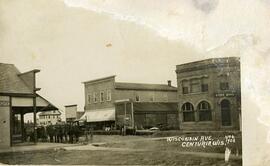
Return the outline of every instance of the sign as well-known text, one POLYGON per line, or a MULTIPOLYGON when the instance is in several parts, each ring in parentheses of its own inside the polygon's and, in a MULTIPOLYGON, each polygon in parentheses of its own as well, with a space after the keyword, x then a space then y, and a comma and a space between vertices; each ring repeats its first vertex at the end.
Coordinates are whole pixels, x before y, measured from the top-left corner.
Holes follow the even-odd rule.
POLYGON ((1 101, 0 99, 0 107, 4 107, 9 106, 9 101, 1 101))
POLYGON ((234 97, 235 95, 235 93, 217 93, 216 92, 215 97, 234 97))

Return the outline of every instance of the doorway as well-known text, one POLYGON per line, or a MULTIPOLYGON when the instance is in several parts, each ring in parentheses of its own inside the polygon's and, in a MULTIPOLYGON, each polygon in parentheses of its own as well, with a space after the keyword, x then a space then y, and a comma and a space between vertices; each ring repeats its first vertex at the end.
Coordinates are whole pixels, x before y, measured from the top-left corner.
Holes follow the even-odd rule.
POLYGON ((221 101, 221 114, 222 126, 229 126, 233 125, 231 123, 231 105, 229 101, 229 100, 224 99, 224 100, 221 101))

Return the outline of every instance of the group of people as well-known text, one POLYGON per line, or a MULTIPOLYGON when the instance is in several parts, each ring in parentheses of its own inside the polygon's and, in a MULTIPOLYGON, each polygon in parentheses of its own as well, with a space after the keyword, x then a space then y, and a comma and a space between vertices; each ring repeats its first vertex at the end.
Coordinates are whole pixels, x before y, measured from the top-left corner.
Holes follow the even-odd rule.
POLYGON ((79 126, 75 124, 69 123, 61 124, 59 123, 54 125, 50 124, 48 126, 44 127, 42 126, 37 129, 37 137, 43 141, 45 142, 46 141, 58 143, 77 143, 79 140, 80 135, 82 131, 80 130, 79 126))

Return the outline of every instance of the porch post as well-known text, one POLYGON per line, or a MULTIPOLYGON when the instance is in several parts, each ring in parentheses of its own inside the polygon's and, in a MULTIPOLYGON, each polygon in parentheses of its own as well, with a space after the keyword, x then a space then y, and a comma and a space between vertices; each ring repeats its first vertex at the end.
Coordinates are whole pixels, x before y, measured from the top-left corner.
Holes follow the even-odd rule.
POLYGON ((34 123, 34 142, 36 145, 37 141, 37 131, 36 116, 36 111, 37 113, 36 106, 36 94, 35 92, 33 99, 33 109, 34 123))
POLYGON ((24 115, 23 111, 20 112, 21 120, 21 132, 22 138, 22 142, 24 142, 24 135, 25 137, 24 128, 24 115))

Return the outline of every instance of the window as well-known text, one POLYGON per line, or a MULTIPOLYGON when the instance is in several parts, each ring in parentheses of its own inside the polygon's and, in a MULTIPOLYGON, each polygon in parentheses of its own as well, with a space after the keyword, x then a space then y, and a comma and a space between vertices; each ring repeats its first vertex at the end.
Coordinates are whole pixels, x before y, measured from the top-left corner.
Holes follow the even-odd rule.
POLYGON ((229 90, 229 83, 227 82, 221 82, 220 85, 220 90, 229 90))
POLYGON ((97 95, 99 95, 95 92, 93 93, 94 99, 94 103, 97 103, 98 102, 97 95))
POLYGON ((150 97, 150 101, 153 102, 155 97, 154 98, 154 94, 150 97))
POLYGON ((100 94, 100 102, 104 102, 104 91, 101 91, 100 94))
POLYGON ((201 91, 200 82, 200 80, 198 79, 192 79, 190 83, 190 89, 191 93, 196 93, 201 91))
POLYGON ((201 91, 203 92, 207 92, 208 90, 208 84, 202 84, 201 87, 201 91))
POLYGON ((183 94, 188 94, 188 87, 182 87, 183 94))
POLYGON ((212 115, 210 105, 208 102, 204 101, 203 101, 198 104, 199 118, 200 121, 211 121, 212 119, 212 115))
POLYGON ((185 105, 184 103, 182 107, 183 115, 183 121, 186 122, 195 121, 194 107, 193 106, 191 103, 185 103, 185 105))
POLYGON ((189 82, 187 80, 183 80, 182 83, 182 93, 184 94, 188 94, 189 92, 188 85, 189 87, 189 82))
POLYGON ((107 90, 107 101, 111 101, 111 90, 107 90))
POLYGON ((208 78, 204 77, 201 79, 201 92, 208 92, 208 78))
POLYGON ((135 98, 135 99, 137 102, 140 101, 140 97, 137 95, 135 98))
POLYGON ((87 100, 88 104, 90 104, 92 100, 92 98, 91 93, 87 95, 87 100))

